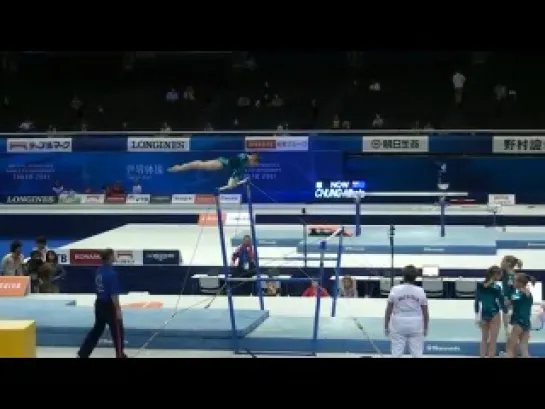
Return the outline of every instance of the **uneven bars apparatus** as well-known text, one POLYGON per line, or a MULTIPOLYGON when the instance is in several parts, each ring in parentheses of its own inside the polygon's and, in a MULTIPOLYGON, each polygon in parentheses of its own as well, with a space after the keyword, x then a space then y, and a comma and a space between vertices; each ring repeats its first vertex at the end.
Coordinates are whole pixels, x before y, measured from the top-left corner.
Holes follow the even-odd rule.
MULTIPOLYGON (((319 324, 321 301, 321 289, 323 286, 323 280, 325 268, 325 252, 328 242, 333 238, 338 236, 342 238, 344 234, 344 227, 339 228, 331 235, 320 242, 320 262, 319 275, 316 279, 310 277, 285 279, 276 277, 262 277, 259 270, 259 262, 255 224, 255 219, 251 195, 251 184, 249 179, 245 179, 232 186, 225 186, 217 189, 215 197, 218 226, 223 263, 225 284, 228 301, 229 314, 231 325, 231 330, 233 350, 236 353, 243 353, 240 348, 237 330, 235 312, 232 291, 230 283, 236 282, 255 282, 257 285, 260 310, 264 310, 264 303, 262 283, 271 281, 278 282, 307 282, 318 281, 319 289, 316 294, 316 300, 314 322, 312 338, 312 355, 316 355, 318 348, 318 342, 319 324), (254 278, 230 277, 230 269, 228 261, 227 249, 225 243, 225 234, 223 226, 223 218, 220 200, 220 196, 222 192, 235 189, 242 186, 246 186, 246 191, 250 221, 252 238, 252 242, 254 249, 256 269, 254 278)), ((342 247, 339 243, 339 253, 342 253, 342 247)))
POLYGON ((438 184, 439 191, 433 192, 354 192, 355 210, 355 235, 360 236, 362 232, 362 227, 361 220, 362 216, 361 211, 361 202, 366 196, 383 197, 439 197, 440 213, 440 236, 445 238, 446 232, 446 217, 447 197, 465 197, 470 196, 468 192, 447 192, 448 184, 438 184))
MULTIPOLYGON (((342 253, 342 245, 341 241, 344 234, 344 227, 340 227, 332 234, 320 242, 319 272, 318 277, 279 278, 277 277, 257 277, 247 278, 227 277, 226 280, 228 283, 233 282, 254 282, 258 283, 258 287, 262 287, 261 283, 266 282, 284 282, 288 283, 303 282, 312 282, 316 281, 318 284, 318 289, 316 293, 316 298, 312 337, 311 342, 311 350, 310 355, 315 356, 318 352, 318 341, 321 305, 321 290, 323 286, 325 271, 325 252, 329 241, 335 237, 339 237, 339 243, 338 250, 339 258, 342 253)), ((240 351, 236 328, 234 310, 230 315, 232 318, 232 327, 235 330, 232 332, 234 353, 244 353, 244 351, 240 351)), ((288 353, 280 351, 253 351, 252 354, 259 354, 264 355, 268 354, 279 355, 293 355, 294 353, 300 356, 302 351, 293 351, 293 353, 288 353)), ((229 308, 233 308, 233 303, 229 302, 229 308)), ((340 266, 340 257, 339 259, 337 273, 340 266)), ((233 296, 228 293, 228 298, 233 296)))

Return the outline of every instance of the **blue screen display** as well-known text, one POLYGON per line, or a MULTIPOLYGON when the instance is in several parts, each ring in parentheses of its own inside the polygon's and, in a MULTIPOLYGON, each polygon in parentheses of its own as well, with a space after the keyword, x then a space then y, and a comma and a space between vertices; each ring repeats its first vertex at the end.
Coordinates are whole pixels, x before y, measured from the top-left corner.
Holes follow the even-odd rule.
MULTIPOLYGON (((142 186, 144 193, 156 194, 213 193, 217 187, 225 185, 230 175, 228 171, 211 172, 199 171, 168 173, 167 168, 175 164, 188 162, 194 160, 208 160, 222 156, 231 157, 234 152, 141 153, 114 152, 75 152, 69 153, 11 154, 2 156, 0 183, 2 195, 47 195, 52 194, 55 181, 59 180, 64 188, 82 192, 88 189, 99 191, 106 185, 120 180, 128 191, 136 181, 142 186)), ((342 175, 342 152, 267 152, 262 154, 259 165, 248 169, 248 174, 256 187, 254 195, 257 201, 269 202, 273 201, 296 202, 312 200, 315 180, 321 178, 342 175)))

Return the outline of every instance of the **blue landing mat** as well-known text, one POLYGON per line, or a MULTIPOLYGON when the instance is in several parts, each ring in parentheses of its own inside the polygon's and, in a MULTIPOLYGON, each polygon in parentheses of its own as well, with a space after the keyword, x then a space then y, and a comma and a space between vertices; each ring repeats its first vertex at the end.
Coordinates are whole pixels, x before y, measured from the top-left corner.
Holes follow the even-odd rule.
MULTIPOLYGON (((396 254, 434 254, 457 255, 496 255, 496 230, 483 227, 448 227, 446 237, 440 237, 440 231, 439 226, 423 226, 419 227, 399 226, 395 232, 394 242, 396 254)), ((365 227, 360 237, 348 237, 343 239, 343 253, 348 254, 390 254, 391 250, 388 232, 388 227, 376 226, 365 227)), ((332 238, 325 251, 330 254, 338 252, 338 240, 332 238)), ((319 243, 307 243, 307 252, 319 252, 319 243)), ((304 242, 300 242, 297 247, 298 253, 304 253, 304 242)))
POLYGON ((532 232, 518 233, 504 232, 498 233, 497 242, 497 249, 514 249, 537 250, 541 250, 545 249, 545 230, 544 233, 532 232))
MULTIPOLYGON (((289 229, 283 230, 272 230, 264 228, 256 228, 257 238, 257 245, 261 247, 296 247, 304 238, 303 227, 298 230, 289 229)), ((241 231, 231 238, 231 245, 235 247, 241 244, 243 236, 252 234, 249 230, 245 231, 241 231)), ((314 237, 309 237, 307 242, 319 242, 322 238, 314 237)))
MULTIPOLYGON (((357 328, 352 318, 321 318, 317 353, 381 353, 388 356, 391 345, 383 333, 383 318, 357 318, 358 322, 363 326, 367 335, 357 328)), ((313 318, 279 317, 269 317, 248 334, 239 340, 239 348, 249 350, 255 353, 266 353, 307 354, 313 350, 311 338, 312 334, 313 318)), ((429 355, 443 355, 478 356, 480 332, 475 326, 473 320, 433 319, 430 324, 430 332, 425 343, 425 353, 429 355)), ((163 349, 233 350, 233 344, 229 337, 217 338, 206 336, 166 336, 160 335, 151 342, 148 348, 163 349)), ((53 334, 41 332, 38 324, 38 346, 72 347, 81 345, 84 333, 53 334)), ((530 352, 532 356, 545 357, 545 333, 533 331, 531 335, 530 352)), ((126 331, 126 346, 130 348, 141 348, 149 339, 148 334, 126 331)), ((112 341, 108 335, 100 340, 102 346, 111 345, 112 341)), ((498 342, 498 352, 504 349, 503 342, 498 342)), ((229 325, 226 316, 224 325, 229 325)), ((499 341, 504 340, 500 334, 499 341)))
MULTIPOLYGON (((126 336, 129 340, 130 336, 149 338, 168 321, 170 322, 160 333, 160 337, 210 339, 230 339, 232 335, 228 310, 204 309, 187 310, 179 313, 171 320, 174 310, 170 309, 125 309, 123 315, 126 336)), ((19 303, 14 303, 8 308, 1 308, 0 319, 29 319, 37 321, 37 339, 52 339, 66 337, 74 337, 80 341, 92 326, 94 321, 93 307, 75 307, 63 306, 51 301, 36 300, 27 304, 19 303)), ((240 310, 235 313, 237 325, 237 337, 243 337, 252 331, 268 317, 268 311, 250 310, 240 310)))

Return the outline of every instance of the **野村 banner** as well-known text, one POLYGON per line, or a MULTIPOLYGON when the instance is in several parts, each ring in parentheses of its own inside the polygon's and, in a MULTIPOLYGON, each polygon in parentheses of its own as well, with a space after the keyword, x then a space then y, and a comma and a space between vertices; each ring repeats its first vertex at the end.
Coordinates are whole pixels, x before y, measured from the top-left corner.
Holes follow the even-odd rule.
POLYGON ((247 136, 245 139, 245 151, 260 151, 264 152, 271 151, 271 152, 278 151, 309 151, 309 140, 308 136, 247 136))
POLYGON ((530 135, 526 136, 494 136, 492 149, 493 153, 510 154, 545 154, 545 136, 535 136, 530 135))

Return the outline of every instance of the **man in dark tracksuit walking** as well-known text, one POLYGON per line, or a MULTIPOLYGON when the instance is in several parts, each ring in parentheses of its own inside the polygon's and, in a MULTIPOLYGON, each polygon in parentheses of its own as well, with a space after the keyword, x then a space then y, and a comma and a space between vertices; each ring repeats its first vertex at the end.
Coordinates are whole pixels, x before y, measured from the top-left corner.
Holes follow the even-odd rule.
POLYGON ((115 255, 113 249, 105 249, 101 255, 103 265, 97 269, 95 276, 95 289, 97 297, 95 303, 95 322, 94 326, 88 334, 78 353, 78 357, 83 358, 87 358, 91 355, 104 331, 107 324, 108 326, 114 343, 116 354, 116 358, 126 358, 124 351, 124 332, 121 309, 119 298, 120 289, 117 274, 112 265, 115 259, 115 255))

